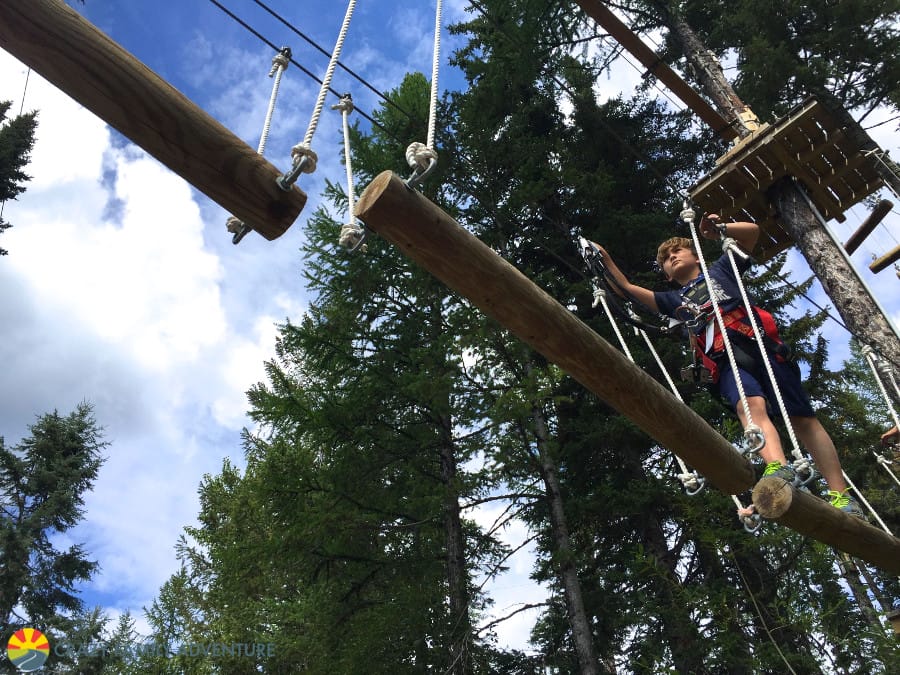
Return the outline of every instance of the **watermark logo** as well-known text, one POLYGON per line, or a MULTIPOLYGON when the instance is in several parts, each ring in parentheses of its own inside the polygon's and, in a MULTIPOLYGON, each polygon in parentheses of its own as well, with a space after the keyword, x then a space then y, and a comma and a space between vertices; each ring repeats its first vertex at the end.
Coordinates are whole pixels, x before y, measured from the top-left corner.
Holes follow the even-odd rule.
POLYGON ((50 644, 46 637, 38 630, 27 627, 17 631, 10 637, 7 647, 7 656, 15 667, 21 672, 29 672, 36 671, 44 665, 50 653, 50 644))

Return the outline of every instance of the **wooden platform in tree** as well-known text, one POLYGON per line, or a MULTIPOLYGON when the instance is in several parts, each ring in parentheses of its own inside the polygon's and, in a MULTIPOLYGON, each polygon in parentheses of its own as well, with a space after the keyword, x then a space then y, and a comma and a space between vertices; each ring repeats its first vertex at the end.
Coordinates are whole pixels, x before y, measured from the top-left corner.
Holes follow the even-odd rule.
POLYGON ((883 183, 876 168, 876 157, 863 152, 823 104, 811 97, 775 124, 765 124, 717 160, 717 168, 690 189, 691 198, 699 210, 721 214, 724 218, 755 221, 763 230, 756 256, 763 261, 792 245, 789 235, 778 224, 766 194, 768 189, 777 181, 786 176, 793 176, 803 183, 816 207, 825 219, 843 221, 845 211, 881 187, 883 183))

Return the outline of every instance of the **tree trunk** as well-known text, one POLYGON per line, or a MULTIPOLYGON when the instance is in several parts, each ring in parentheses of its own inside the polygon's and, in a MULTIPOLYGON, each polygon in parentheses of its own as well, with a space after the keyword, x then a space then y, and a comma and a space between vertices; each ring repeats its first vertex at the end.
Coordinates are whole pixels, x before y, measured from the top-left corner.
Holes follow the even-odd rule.
POLYGON ((750 110, 737 95, 725 77, 720 64, 715 55, 708 50, 690 26, 674 13, 664 10, 665 20, 693 69, 697 80, 702 84, 704 91, 725 118, 742 138, 750 134, 751 130, 745 124, 744 115, 750 110))
POLYGON ((900 341, 868 290, 861 281, 825 228, 821 226, 798 186, 791 179, 782 179, 770 189, 769 197, 780 215, 780 220, 829 296, 850 331, 865 343, 872 346, 880 356, 895 364, 900 356, 900 341))
MULTIPOLYGON (((600 663, 595 652, 590 624, 585 608, 580 581, 578 577, 563 502, 556 464, 549 454, 549 432, 543 411, 536 404, 533 408, 534 428, 541 472, 548 501, 554 551, 559 576, 564 592, 568 617, 573 636, 579 668, 582 675, 600 675, 600 663)), ((604 672, 616 672, 607 668, 604 672)))
POLYGON ((446 541, 445 551, 448 579, 450 619, 451 665, 446 672, 455 675, 465 675, 472 672, 471 651, 468 647, 471 636, 471 625, 469 611, 468 579, 466 570, 465 541, 462 528, 456 482, 457 468, 455 448, 451 437, 452 424, 448 417, 442 415, 440 420, 442 441, 440 448, 440 462, 441 480, 444 485, 444 491, 442 507, 446 541))

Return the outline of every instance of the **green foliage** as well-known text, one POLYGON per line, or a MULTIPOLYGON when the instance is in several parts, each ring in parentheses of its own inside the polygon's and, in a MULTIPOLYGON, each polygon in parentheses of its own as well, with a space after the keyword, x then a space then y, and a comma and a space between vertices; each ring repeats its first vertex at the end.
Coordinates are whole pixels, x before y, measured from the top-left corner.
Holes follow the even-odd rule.
MULTIPOLYGON (((11 119, 7 119, 7 114, 11 105, 10 101, 0 101, 0 203, 15 198, 25 190, 24 183, 31 179, 23 170, 30 159, 30 153, 34 143, 34 134, 37 124, 37 112, 19 115, 11 119)), ((12 226, 0 218, 0 233, 12 226)), ((0 255, 8 254, 5 249, 0 248, 0 255)))
POLYGON ((97 567, 80 544, 74 544, 63 550, 57 548, 55 536, 66 532, 76 525, 83 516, 84 494, 91 489, 103 460, 101 453, 106 446, 90 405, 82 404, 65 418, 55 412, 41 416, 29 429, 31 434, 13 448, 7 448, 0 437, 0 487, 2 491, 2 511, 0 525, 0 626, 4 635, 12 624, 27 620, 33 625, 66 627, 66 613, 81 611, 82 604, 75 591, 76 584, 91 578, 97 567))

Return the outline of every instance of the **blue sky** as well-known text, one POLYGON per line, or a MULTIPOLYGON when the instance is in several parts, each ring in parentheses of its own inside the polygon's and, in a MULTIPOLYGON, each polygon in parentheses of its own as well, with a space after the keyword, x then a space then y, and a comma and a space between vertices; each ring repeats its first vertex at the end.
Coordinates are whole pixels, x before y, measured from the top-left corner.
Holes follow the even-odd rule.
MULTIPOLYGON (((19 442, 36 416, 55 409, 67 414, 82 400, 90 401, 111 445, 98 483, 87 497, 86 521, 70 534, 100 562, 101 572, 84 590, 84 600, 113 614, 129 610, 138 618, 176 567, 174 545, 184 526, 194 522, 198 511, 197 487, 204 473, 217 473, 225 457, 241 466, 240 430, 247 425, 245 390, 264 378, 263 362, 273 355, 277 322, 301 317, 308 303, 301 274, 302 221, 316 208, 325 177, 342 183, 340 119, 329 96, 312 145, 319 155, 319 169, 297 181, 311 199, 294 227, 272 243, 252 233, 236 248, 223 227, 228 214, 32 72, 26 82, 27 68, 0 50, 0 98, 41 112, 27 193, 5 206, 4 217, 15 225, 0 241, 11 253, 0 261, 0 285, 2 289, 0 359, 5 368, 0 395, 0 433, 10 445, 19 442)), ((271 90, 271 50, 207 0, 89 0, 75 9, 256 149, 271 90)), ((397 87, 406 71, 431 72, 435 3, 418 0, 359 2, 341 60, 382 92, 397 87)), ((320 85, 291 65, 284 76, 266 154, 279 169, 290 166, 290 148, 303 138, 320 85)), ((321 77, 328 60, 251 0, 222 0, 224 4, 274 44, 291 46, 296 60, 321 77)), ((346 10, 345 3, 271 1, 269 6, 330 52, 346 10)), ((511 562, 511 572, 489 588, 502 614, 521 602, 539 601, 542 592, 526 580, 532 562, 526 551, 511 562)), ((873 278, 864 268, 871 253, 896 246, 896 206, 890 232, 881 229, 854 257, 897 321, 897 279, 891 269, 873 278)), ((502 644, 524 647, 534 614, 525 612, 497 629, 502 644)), ((379 105, 375 96, 338 69, 332 88, 351 92, 360 110, 370 112, 379 105)), ((631 90, 640 73, 624 64, 612 78, 602 78, 600 97, 631 90)), ((443 31, 441 89, 460 86, 460 78, 446 64, 456 42, 443 31)), ((881 146, 898 156, 896 123, 876 130, 881 146)), ((464 1, 444 1, 444 25, 463 19, 464 1)), ((843 225, 833 224, 843 240, 866 215, 859 206, 843 225)), ((527 534, 514 528, 504 534, 515 547, 527 534)), ((489 525, 494 515, 485 511, 476 516, 489 525)), ((835 353, 846 339, 836 333, 835 353)))

